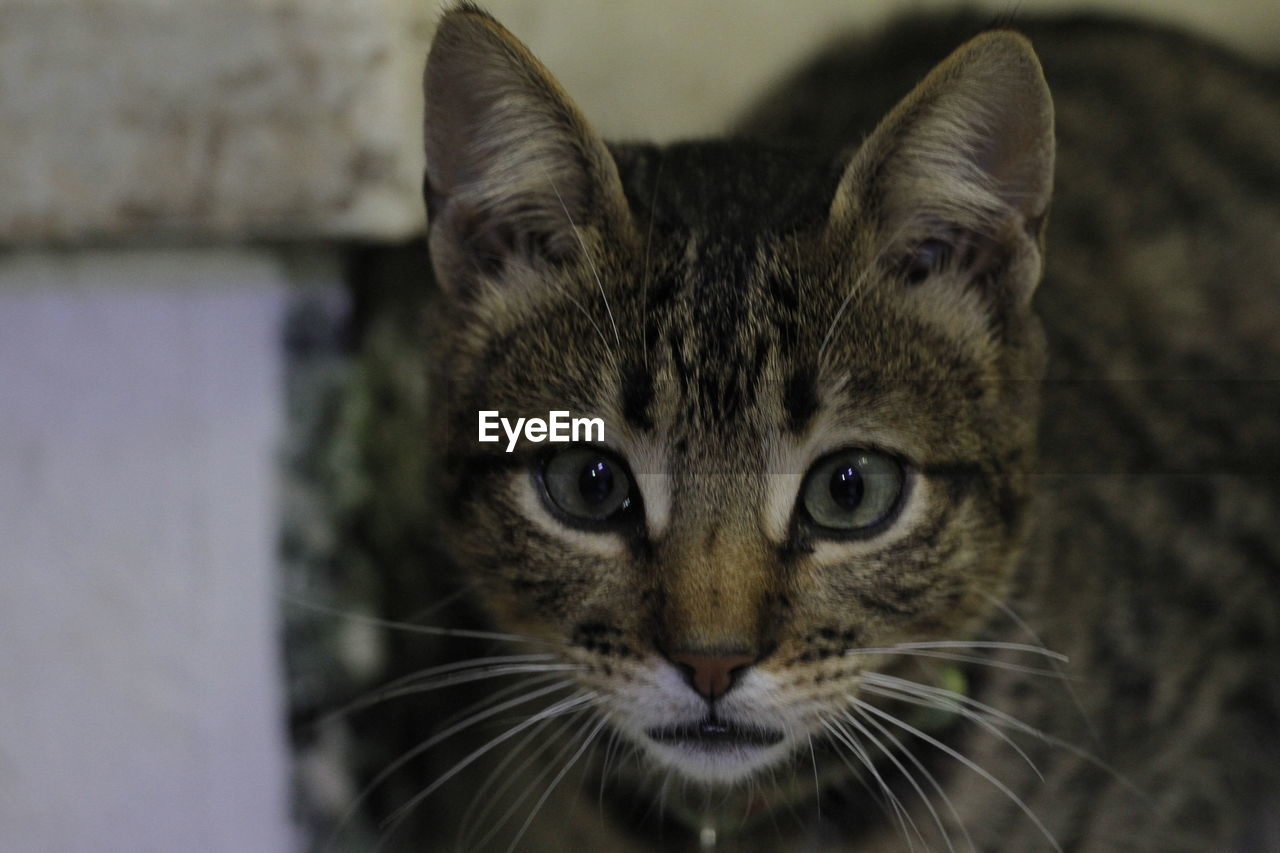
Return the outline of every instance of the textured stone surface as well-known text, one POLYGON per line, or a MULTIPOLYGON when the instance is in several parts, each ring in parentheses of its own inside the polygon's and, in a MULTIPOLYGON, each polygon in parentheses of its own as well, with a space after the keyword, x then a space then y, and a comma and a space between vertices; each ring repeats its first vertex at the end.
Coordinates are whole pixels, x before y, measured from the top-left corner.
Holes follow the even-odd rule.
POLYGON ((128 238, 348 235, 394 238, 420 227, 420 72, 434 8, 407 0, 0 0, 0 240, 11 243, 128 238))
MULTIPOLYGON (((0 0, 0 243, 299 236, 399 237, 421 228, 420 73, 429 37, 444 0, 0 0)), ((550 66, 601 131, 609 136, 670 138, 718 132, 772 80, 834 35, 872 26, 904 10, 899 0, 746 0, 733 4, 656 0, 584 3, 579 0, 490 0, 485 4, 550 66)), ((1177 21, 1257 52, 1273 52, 1280 5, 1254 0, 1094 0, 1092 7, 1177 21)), ((1018 21, 1007 0, 973 0, 996 15, 1018 21)), ((1025 9, 1080 8, 1079 0, 1042 0, 1025 9)), ((956 0, 917 0, 912 8, 954 7, 956 0)))

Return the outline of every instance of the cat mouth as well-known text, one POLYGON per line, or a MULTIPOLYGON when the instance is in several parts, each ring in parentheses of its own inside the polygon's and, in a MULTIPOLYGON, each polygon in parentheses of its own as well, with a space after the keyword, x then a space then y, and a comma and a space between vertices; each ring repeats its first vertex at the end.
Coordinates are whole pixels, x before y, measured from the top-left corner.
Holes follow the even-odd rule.
POLYGON ((745 726, 713 718, 708 718, 698 722, 647 730, 646 734, 657 742, 710 751, 744 747, 768 747, 783 741, 784 735, 781 730, 750 726, 745 726))

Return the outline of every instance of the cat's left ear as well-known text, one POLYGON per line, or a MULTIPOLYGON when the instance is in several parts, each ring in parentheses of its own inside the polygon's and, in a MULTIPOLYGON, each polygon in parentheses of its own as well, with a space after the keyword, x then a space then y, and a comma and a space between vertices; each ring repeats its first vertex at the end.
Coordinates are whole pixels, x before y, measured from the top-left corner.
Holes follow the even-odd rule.
POLYGON ((1052 101, 1039 63, 1028 40, 1014 32, 996 31, 973 38, 940 64, 881 123, 852 158, 845 171, 831 207, 830 226, 837 236, 874 231, 876 256, 909 285, 921 283, 936 273, 968 280, 1003 309, 1026 309, 1041 272, 1041 234, 1052 191, 1054 149, 1052 101))

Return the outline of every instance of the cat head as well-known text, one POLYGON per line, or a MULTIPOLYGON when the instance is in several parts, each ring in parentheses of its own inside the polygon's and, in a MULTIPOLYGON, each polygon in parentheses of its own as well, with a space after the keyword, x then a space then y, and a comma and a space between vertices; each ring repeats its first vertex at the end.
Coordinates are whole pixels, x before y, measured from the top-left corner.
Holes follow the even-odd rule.
POLYGON ((1042 268, 1041 235, 1053 179, 1052 107, 1038 63, 1026 39, 1005 31, 979 36, 941 63, 860 145, 839 153, 788 151, 746 141, 655 147, 605 144, 545 68, 492 18, 468 6, 443 17, 425 70, 429 247, 441 294, 431 329, 440 483, 448 515, 439 527, 453 561, 496 627, 549 641, 574 669, 573 686, 651 762, 708 784, 741 782, 804 748, 859 692, 860 675, 891 664, 895 644, 972 638, 1006 589, 1024 530, 1044 345, 1030 302, 1042 268), (478 441, 478 411, 543 418, 556 409, 603 420, 603 439, 576 443, 478 441))

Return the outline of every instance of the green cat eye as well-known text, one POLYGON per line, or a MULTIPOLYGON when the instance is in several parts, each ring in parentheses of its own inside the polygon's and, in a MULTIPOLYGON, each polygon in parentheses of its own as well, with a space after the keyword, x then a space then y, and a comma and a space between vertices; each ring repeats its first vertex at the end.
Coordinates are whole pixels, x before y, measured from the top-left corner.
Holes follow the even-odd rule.
POLYGON ((626 465, 614 455, 597 447, 586 445, 577 445, 560 450, 548 458, 542 470, 540 479, 546 494, 553 506, 570 519, 590 523, 598 523, 607 521, 628 509, 632 503, 632 488, 626 465))
POLYGON ((868 530, 882 523, 897 509, 903 489, 904 475, 902 467, 895 459, 877 452, 859 449, 837 451, 819 460, 806 475, 801 494, 803 507, 810 520, 818 526, 838 531, 868 530))

